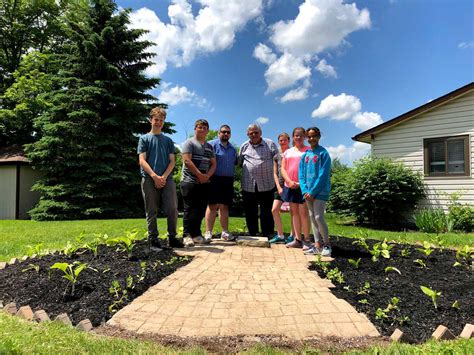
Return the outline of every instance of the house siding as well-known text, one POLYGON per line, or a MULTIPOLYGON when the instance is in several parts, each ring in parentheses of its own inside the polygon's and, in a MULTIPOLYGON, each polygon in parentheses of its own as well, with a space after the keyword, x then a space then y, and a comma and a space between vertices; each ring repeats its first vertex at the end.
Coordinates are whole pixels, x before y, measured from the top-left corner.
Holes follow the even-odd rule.
POLYGON ((371 150, 373 155, 377 157, 387 157, 401 162, 415 171, 424 173, 424 148, 423 141, 427 138, 468 135, 469 137, 470 176, 438 178, 425 177, 425 182, 428 194, 427 199, 421 204, 447 209, 450 194, 458 191, 462 194, 460 199, 461 203, 474 205, 474 94, 473 90, 455 99, 393 127, 384 132, 379 133, 371 140, 371 150))

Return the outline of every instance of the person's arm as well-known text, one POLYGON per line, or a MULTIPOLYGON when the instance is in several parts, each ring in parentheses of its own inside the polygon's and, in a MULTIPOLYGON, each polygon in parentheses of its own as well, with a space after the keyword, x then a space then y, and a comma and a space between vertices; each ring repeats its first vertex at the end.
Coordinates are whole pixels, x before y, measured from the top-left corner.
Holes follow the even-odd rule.
POLYGON ((283 188, 281 187, 278 175, 278 162, 274 160, 274 166, 273 173, 275 185, 278 193, 280 195, 282 194, 283 188))
POLYGON ((325 185, 327 184, 327 182, 330 178, 331 163, 331 159, 328 153, 327 152, 323 152, 320 156, 321 162, 321 164, 317 180, 315 184, 310 189, 310 194, 314 197, 320 193, 325 185))
POLYGON ((216 162, 216 158, 214 157, 210 159, 210 167, 208 171, 205 175, 208 179, 209 180, 211 176, 215 173, 217 165, 216 162))
POLYGON ((305 162, 306 156, 306 152, 301 158, 299 163, 298 174, 298 178, 300 186, 301 191, 303 196, 306 200, 311 200, 312 198, 311 194, 309 194, 308 189, 308 187, 306 181, 306 166, 305 162))
POLYGON ((192 161, 192 153, 183 153, 182 155, 184 164, 191 172, 193 174, 198 178, 199 183, 203 183, 207 181, 208 177, 201 173, 199 170, 192 161))
POLYGON ((289 177, 286 168, 286 159, 284 155, 282 159, 281 170, 281 174, 285 181, 287 186, 292 189, 296 189, 299 187, 299 183, 292 181, 289 177))

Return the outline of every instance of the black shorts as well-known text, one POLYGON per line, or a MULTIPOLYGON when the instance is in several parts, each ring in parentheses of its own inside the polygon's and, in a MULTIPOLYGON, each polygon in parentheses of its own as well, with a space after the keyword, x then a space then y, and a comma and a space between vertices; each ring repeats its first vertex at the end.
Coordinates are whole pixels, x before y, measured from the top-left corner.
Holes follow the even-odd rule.
POLYGON ((282 196, 277 192, 279 191, 275 191, 274 194, 274 200, 283 201, 282 196))
POLYGON ((211 177, 210 183, 209 190, 208 204, 223 204, 229 206, 232 204, 234 192, 233 181, 233 177, 221 176, 215 176, 215 175, 211 177))
POLYGON ((284 187, 282 197, 283 201, 286 202, 292 203, 303 204, 304 203, 304 199, 300 188, 295 189, 291 189, 285 186, 284 187))

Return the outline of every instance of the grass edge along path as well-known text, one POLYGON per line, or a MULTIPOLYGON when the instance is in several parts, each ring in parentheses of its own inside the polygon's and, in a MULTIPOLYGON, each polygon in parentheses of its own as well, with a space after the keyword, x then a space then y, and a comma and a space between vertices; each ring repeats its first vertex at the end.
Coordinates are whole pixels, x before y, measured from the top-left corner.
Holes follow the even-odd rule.
MULTIPOLYGON (((115 237, 134 229, 139 231, 139 235, 145 235, 146 229, 146 223, 144 219, 91 220, 73 221, 57 221, 39 222, 27 220, 0 220, 0 261, 7 261, 14 257, 20 257, 27 254, 28 245, 33 246, 43 242, 43 248, 57 250, 63 249, 69 241, 73 243, 77 237, 83 233, 85 242, 92 240, 96 234, 106 234, 115 237)), ((361 226, 354 226, 347 223, 348 219, 343 220, 332 214, 327 214, 327 219, 331 236, 340 235, 347 237, 354 238, 362 235, 366 238, 381 240, 385 239, 413 243, 426 240, 432 241, 437 237, 445 241, 445 246, 453 246, 474 245, 474 233, 459 233, 431 234, 414 231, 386 231, 373 229, 361 226)), ((232 232, 245 231, 245 219, 241 217, 231 217, 229 228, 232 232)), ((163 234, 166 230, 166 222, 163 217, 158 220, 159 229, 163 234)), ((285 231, 289 231, 290 217, 287 212, 283 217, 285 231)), ((217 219, 214 233, 220 232, 220 226, 217 219)), ((178 226, 181 226, 182 221, 180 217, 178 226)))
MULTIPOLYGON (((148 341, 130 340, 101 336, 85 333, 55 322, 36 323, 28 321, 0 312, 0 328, 2 332, 0 339, 0 353, 8 354, 12 353, 17 354, 29 353, 42 354, 70 354, 75 353, 114 354, 179 354, 206 354, 205 349, 198 347, 192 347, 185 349, 179 349, 171 347, 167 347, 148 341)), ((346 354, 455 354, 474 354, 474 339, 458 339, 453 341, 431 341, 418 345, 413 345, 393 343, 385 347, 377 345, 361 351, 350 351, 346 354)), ((281 354, 289 352, 265 345, 257 345, 241 353, 247 354, 281 354)), ((294 351, 294 353, 321 353, 318 349, 306 347, 294 351)))

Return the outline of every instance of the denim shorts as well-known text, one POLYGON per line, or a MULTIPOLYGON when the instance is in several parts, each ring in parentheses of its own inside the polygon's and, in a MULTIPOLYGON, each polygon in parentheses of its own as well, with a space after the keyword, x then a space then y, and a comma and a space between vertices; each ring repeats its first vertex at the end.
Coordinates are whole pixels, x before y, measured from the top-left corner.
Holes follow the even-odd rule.
POLYGON ((300 188, 295 189, 291 189, 285 186, 284 187, 282 197, 283 201, 286 202, 293 203, 302 204, 305 202, 300 188))

